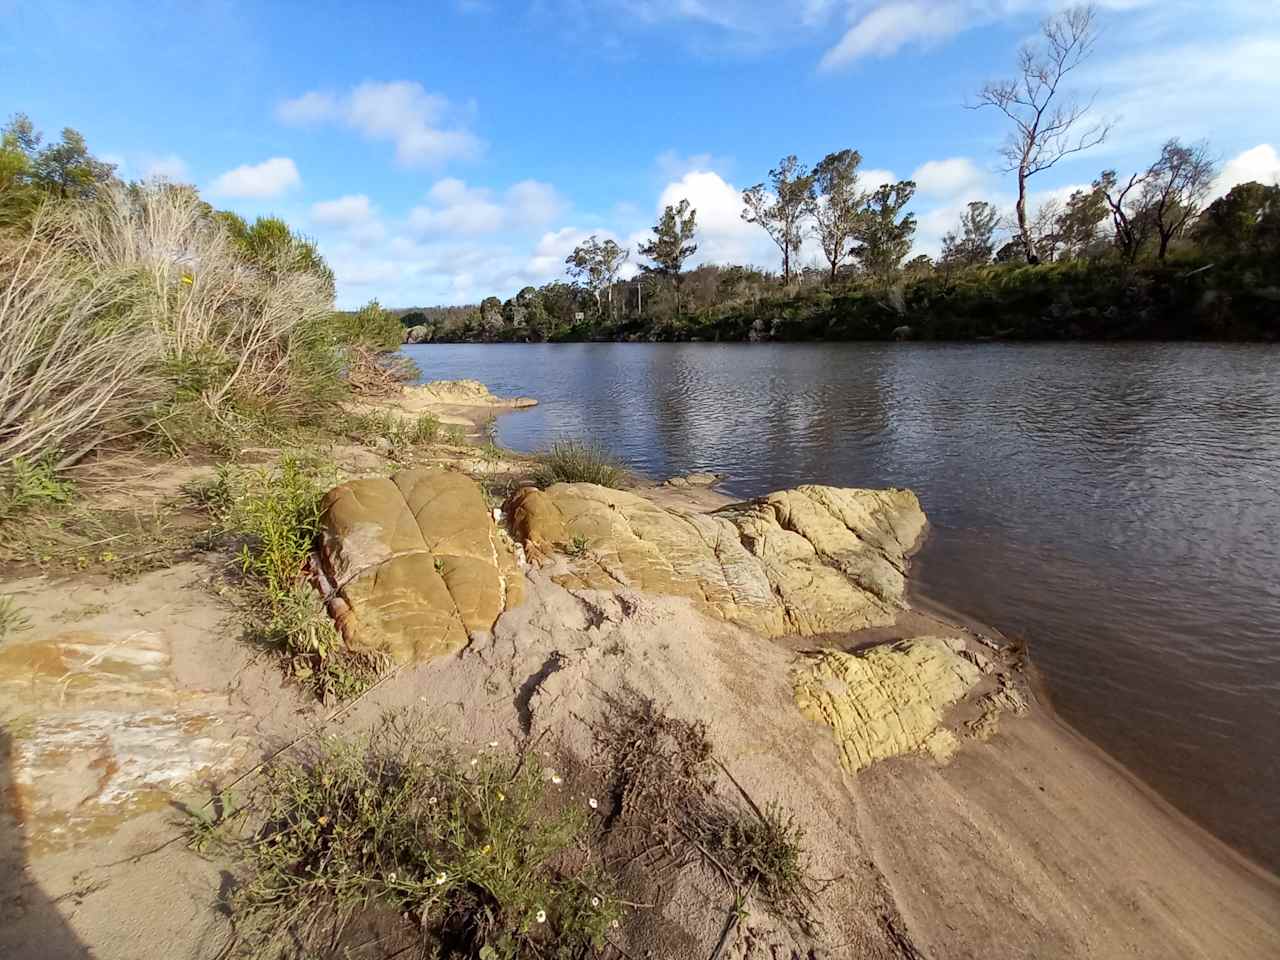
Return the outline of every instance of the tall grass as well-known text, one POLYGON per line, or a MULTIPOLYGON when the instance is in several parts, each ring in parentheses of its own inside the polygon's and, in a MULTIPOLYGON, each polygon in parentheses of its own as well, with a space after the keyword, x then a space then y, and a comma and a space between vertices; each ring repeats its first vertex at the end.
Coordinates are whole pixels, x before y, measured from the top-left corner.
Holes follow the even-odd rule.
POLYGON ((540 463, 534 474, 534 482, 542 488, 560 482, 572 483, 581 482, 616 488, 626 485, 630 479, 628 471, 601 446, 573 440, 555 441, 550 450, 538 456, 540 463))

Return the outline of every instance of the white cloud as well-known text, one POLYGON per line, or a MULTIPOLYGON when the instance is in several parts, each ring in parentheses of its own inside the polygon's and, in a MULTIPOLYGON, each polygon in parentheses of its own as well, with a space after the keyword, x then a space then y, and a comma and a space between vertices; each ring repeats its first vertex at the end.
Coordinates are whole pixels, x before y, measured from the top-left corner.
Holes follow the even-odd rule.
POLYGON ((864 190, 873 190, 882 185, 896 183, 897 177, 893 171, 881 168, 862 168, 858 172, 860 188, 864 190))
POLYGON ((927 44, 934 43, 963 29, 970 22, 961 4, 947 3, 896 2, 880 5, 858 17, 836 45, 826 52, 820 62, 820 69, 834 70, 869 56, 887 57, 910 43, 927 44))
POLYGON ((144 167, 143 180, 158 179, 163 179, 174 183, 185 182, 189 179, 189 171, 185 162, 174 153, 161 156, 148 158, 144 167))
POLYGON ((454 234, 475 235, 520 228, 540 227, 559 215, 567 206, 556 190, 549 184, 533 180, 522 181, 509 187, 500 198, 487 188, 470 187, 459 178, 446 178, 436 182, 428 192, 428 204, 415 207, 409 213, 408 221, 411 228, 419 234, 454 234))
MULTIPOLYGON (((719 174, 709 171, 693 171, 670 183, 662 190, 655 209, 659 214, 668 205, 675 205, 685 198, 696 211, 698 249, 693 262, 746 263, 771 262, 769 250, 771 243, 762 228, 742 221, 741 214, 743 207, 741 189, 725 181, 719 174)), ((633 248, 636 241, 649 239, 649 230, 632 236, 633 248)))
POLYGON ((215 179, 211 185, 211 191, 219 196, 242 198, 269 198, 276 197, 301 184, 301 178, 293 160, 285 157, 275 157, 255 165, 246 164, 224 173, 215 179))
POLYGON ((367 194, 343 196, 333 200, 313 203, 311 209, 311 218, 314 223, 325 226, 350 227, 367 223, 376 217, 367 194))
POLYGON ((1214 183, 1211 194, 1215 198, 1226 194, 1233 187, 1239 184, 1255 181, 1268 185, 1280 184, 1280 153, 1274 145, 1264 143, 1240 153, 1225 163, 1214 183))
POLYGON ((989 175, 966 157, 953 157, 941 160, 929 161, 919 166, 909 178, 916 182, 919 195, 947 199, 979 189, 988 183, 989 175))
POLYGON ((392 142, 395 146, 397 160, 404 166, 435 165, 453 159, 473 157, 482 151, 483 145, 477 137, 460 125, 448 123, 454 109, 446 97, 428 92, 417 81, 363 82, 342 96, 316 91, 279 103, 275 112, 282 122, 299 125, 333 122, 344 124, 371 140, 392 142))

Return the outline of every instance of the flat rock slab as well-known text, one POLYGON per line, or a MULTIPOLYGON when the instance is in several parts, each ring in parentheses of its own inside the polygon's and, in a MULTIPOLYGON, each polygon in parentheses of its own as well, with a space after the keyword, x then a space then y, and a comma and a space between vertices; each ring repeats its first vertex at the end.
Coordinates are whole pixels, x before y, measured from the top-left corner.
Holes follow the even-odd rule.
POLYGON ((939 760, 947 760, 957 747, 957 738, 942 723, 944 709, 963 698, 982 678, 982 671, 971 659, 963 656, 964 642, 957 638, 921 637, 854 653, 832 651, 821 654, 812 666, 793 673, 795 699, 805 717, 831 727, 840 748, 843 765, 853 773, 879 760, 923 749, 939 760))
POLYGON ((526 487, 514 494, 506 507, 515 537, 522 542, 531 560, 548 560, 556 552, 570 556, 571 572, 555 577, 564 586, 611 590, 620 585, 654 593, 686 597, 706 613, 770 636, 853 630, 890 623, 901 606, 905 583, 905 557, 924 528, 925 520, 916 496, 909 490, 864 490, 811 485, 776 493, 705 514, 672 511, 635 494, 593 484, 555 484, 544 491, 526 487))
POLYGON ((493 395, 487 386, 479 380, 438 380, 415 386, 406 387, 404 391, 405 399, 411 404, 433 403, 466 406, 525 408, 537 405, 536 399, 526 397, 504 398, 493 395))
POLYGON ((74 630, 5 646, 0 652, 0 690, 9 710, 12 810, 26 829, 33 854, 68 846, 83 837, 108 834, 133 815, 169 807, 172 797, 230 774, 249 752, 249 743, 232 732, 224 701, 210 692, 179 688, 173 676, 168 636, 142 629, 126 631, 74 630))
POLYGON ((325 495, 321 561, 345 608, 338 617, 339 625, 352 648, 385 652, 400 662, 423 661, 463 648, 475 631, 490 631, 499 614, 520 600, 523 582, 517 570, 512 546, 497 528, 480 486, 464 474, 440 469, 410 469, 386 478, 359 479, 338 486, 325 495))

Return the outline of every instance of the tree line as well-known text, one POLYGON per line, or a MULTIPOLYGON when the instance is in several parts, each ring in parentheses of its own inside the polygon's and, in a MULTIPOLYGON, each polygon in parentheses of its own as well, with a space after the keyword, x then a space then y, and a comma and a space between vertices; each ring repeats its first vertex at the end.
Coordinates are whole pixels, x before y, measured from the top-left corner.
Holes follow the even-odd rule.
MULTIPOLYGON (((636 245, 635 277, 620 279, 634 252, 610 238, 592 234, 566 257, 566 280, 525 288, 505 303, 494 296, 439 323, 416 312, 410 339, 666 339, 749 336, 763 311, 784 312, 816 297, 875 302, 893 322, 874 324, 874 336, 912 327, 958 329, 945 318, 935 325, 929 313, 948 297, 921 293, 948 284, 986 284, 993 295, 980 308, 1000 310, 1001 270, 1071 264, 1108 279, 1101 286, 1120 293, 1141 272, 1148 283, 1166 284, 1192 269, 1217 267, 1227 289, 1244 276, 1235 268, 1247 261, 1273 267, 1280 250, 1280 185, 1246 183, 1208 204, 1218 167, 1208 143, 1170 138, 1147 168, 1135 171, 1102 170, 1087 189, 1031 206, 1036 179, 1061 161, 1103 144, 1113 127, 1067 88, 1072 73, 1090 56, 1098 35, 1098 12, 1089 6, 1065 9, 1044 21, 1039 39, 1020 48, 1012 75, 983 85, 968 108, 995 111, 1007 122, 1009 133, 999 152, 1002 169, 1016 181, 1016 200, 1008 216, 992 201, 971 201, 943 240, 938 257, 910 256, 918 223, 910 208, 918 185, 910 180, 865 185, 860 177, 861 153, 852 147, 830 152, 810 167, 794 155, 785 155, 764 180, 742 191, 742 219, 764 231, 779 251, 779 269, 713 264, 686 271, 685 265, 698 249, 697 212, 686 199, 665 207, 646 242, 636 245), (822 266, 800 262, 806 240, 820 251, 822 266), (906 304, 924 304, 925 316, 908 316, 906 304), (1161 271, 1175 260, 1187 269, 1161 271)), ((1044 288, 1041 300, 1051 303, 1057 270, 1018 280, 1020 286, 1044 288)), ((1274 324, 1248 322, 1248 335, 1271 335, 1274 324)))

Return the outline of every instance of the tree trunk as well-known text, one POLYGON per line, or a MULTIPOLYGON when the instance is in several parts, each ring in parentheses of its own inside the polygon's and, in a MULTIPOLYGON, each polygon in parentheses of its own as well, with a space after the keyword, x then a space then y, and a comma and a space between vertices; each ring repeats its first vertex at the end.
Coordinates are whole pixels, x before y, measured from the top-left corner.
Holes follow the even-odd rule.
POLYGON ((1016 212, 1021 243, 1023 247, 1026 260, 1031 265, 1038 264, 1039 260, 1028 228, 1026 206, 1026 173, 1020 169, 1018 179, 1018 198, 1016 206, 1016 212))
POLYGON ((1159 231, 1159 244, 1157 258, 1162 264, 1165 260, 1168 247, 1172 237, 1172 231, 1167 231, 1162 228, 1159 231))

